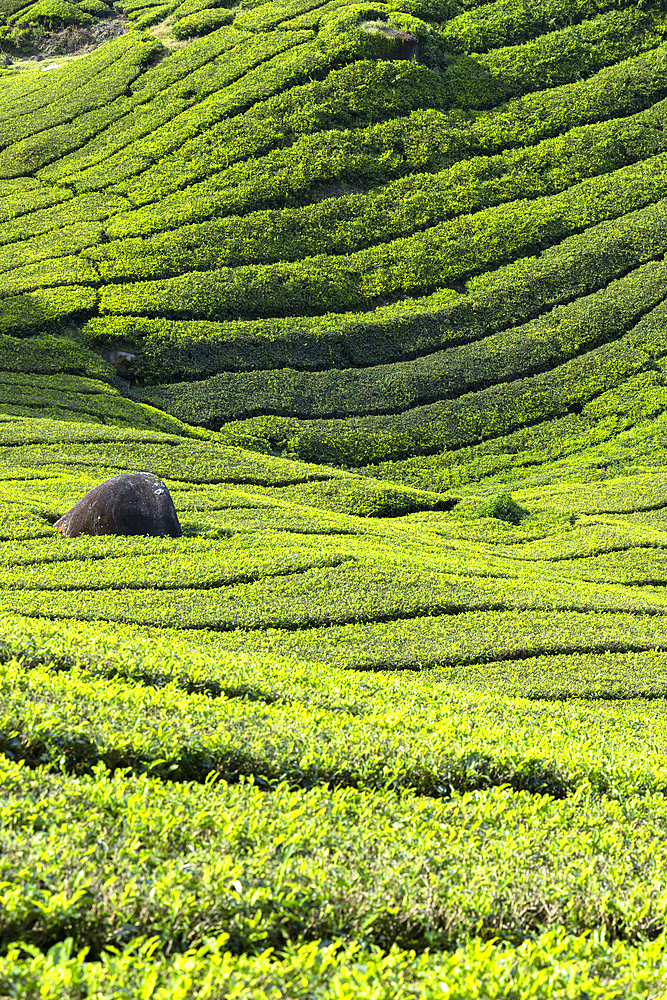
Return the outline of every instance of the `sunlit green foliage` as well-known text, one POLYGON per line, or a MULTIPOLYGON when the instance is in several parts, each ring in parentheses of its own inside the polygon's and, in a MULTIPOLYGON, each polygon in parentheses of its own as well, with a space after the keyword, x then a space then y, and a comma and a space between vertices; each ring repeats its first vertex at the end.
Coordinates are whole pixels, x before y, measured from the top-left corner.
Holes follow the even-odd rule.
MULTIPOLYGON (((665 992, 667 707, 667 46, 662 5, 611 0, 494 1, 397 0, 368 7, 343 0, 221 4, 216 0, 125 1, 128 31, 77 59, 0 71, 0 995, 30 1000, 390 998, 656 1000, 665 992), (59 536, 52 524, 93 485, 120 472, 144 469, 166 480, 184 532, 182 538, 59 536)), ((99 1, 7 0, 1 7, 0 43, 41 45, 52 30, 76 35, 109 12, 99 1)))

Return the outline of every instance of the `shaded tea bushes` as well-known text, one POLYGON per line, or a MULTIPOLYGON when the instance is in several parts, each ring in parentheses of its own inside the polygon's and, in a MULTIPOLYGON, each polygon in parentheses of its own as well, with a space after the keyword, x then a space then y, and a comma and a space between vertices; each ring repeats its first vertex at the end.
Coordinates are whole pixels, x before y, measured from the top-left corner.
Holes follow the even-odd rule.
POLYGON ((344 421, 313 420, 300 422, 293 418, 257 418, 229 425, 228 435, 231 439, 239 434, 263 436, 274 444, 281 444, 301 458, 361 465, 393 458, 400 459, 411 453, 455 449, 505 434, 519 427, 551 419, 580 408, 592 399, 631 377, 652 367, 665 353, 661 332, 665 311, 664 303, 650 312, 626 337, 590 351, 542 374, 480 390, 451 401, 424 405, 394 416, 357 417, 344 421))
POLYGON ((0 371, 0 405, 5 413, 31 417, 35 416, 123 424, 134 427, 144 427, 178 433, 185 429, 178 419, 145 405, 133 402, 123 397, 118 390, 100 381, 64 375, 39 375, 24 373, 0 371))
POLYGON ((84 317, 95 309, 98 301, 97 291, 93 288, 81 285, 66 285, 53 289, 40 289, 26 294, 10 296, 0 300, 0 334, 20 333, 26 335, 33 334, 40 330, 57 331, 65 320, 71 317, 84 317))
POLYGON ((80 375, 103 381, 111 381, 115 373, 111 365, 103 360, 100 355, 73 341, 61 337, 41 335, 33 338, 18 338, 7 336, 0 337, 0 371, 45 374, 63 374, 80 375))
POLYGON ((495 2, 473 7, 448 21, 441 31, 441 36, 448 50, 463 52, 476 51, 522 41, 563 25, 572 25, 607 10, 631 6, 628 2, 612 0, 548 0, 537 8, 518 7, 507 0, 497 0, 495 2))
POLYGON ((429 489, 448 490, 466 483, 496 480, 503 483, 533 477, 540 482, 539 467, 544 463, 559 463, 559 476, 586 480, 598 477, 601 469, 620 473, 663 462, 664 450, 660 444, 667 401, 662 373, 650 369, 620 383, 612 389, 584 405, 581 410, 458 450, 365 467, 363 473, 408 483, 418 488, 427 483, 429 489))
POLYGON ((436 399, 445 399, 540 371, 619 336, 667 296, 667 266, 663 261, 645 265, 599 292, 546 313, 531 322, 470 344, 394 365, 311 374, 287 371, 219 375, 203 383, 179 383, 143 391, 141 398, 192 423, 203 423, 217 429, 227 420, 268 412, 306 418, 388 413, 436 399))
POLYGON ((465 295, 447 288, 423 299, 401 301, 366 314, 329 315, 311 320, 306 318, 228 323, 173 321, 136 317, 95 317, 86 326, 87 340, 94 345, 123 340, 143 349, 146 381, 192 379, 220 370, 293 367, 297 357, 304 368, 365 367, 434 351, 450 343, 475 339, 519 320, 525 320, 551 306, 594 290, 610 280, 667 250, 667 241, 663 236, 665 204, 661 201, 646 208, 592 228, 544 251, 537 257, 525 258, 468 281, 465 295))

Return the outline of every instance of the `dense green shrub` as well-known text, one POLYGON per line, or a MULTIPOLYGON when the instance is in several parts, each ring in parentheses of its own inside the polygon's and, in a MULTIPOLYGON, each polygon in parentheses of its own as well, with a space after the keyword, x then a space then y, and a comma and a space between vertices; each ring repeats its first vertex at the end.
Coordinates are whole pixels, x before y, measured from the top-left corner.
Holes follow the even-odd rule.
POLYGON ((111 381, 115 375, 113 367, 98 354, 75 341, 50 335, 43 335, 18 339, 4 334, 0 339, 0 370, 7 372, 28 372, 42 374, 54 374, 58 373, 87 376, 88 378, 111 381))
POLYGON ((104 74, 100 73, 81 86, 76 86, 76 76, 70 73, 66 82, 75 89, 60 100, 51 102, 15 119, 9 119, 3 124, 0 159, 0 177, 11 177, 34 171, 42 165, 58 158, 115 120, 120 115, 120 107, 113 98, 125 93, 130 84, 141 74, 161 47, 155 38, 129 33, 110 44, 115 57, 105 69, 104 74), (74 118, 75 125, 70 124, 74 118))
POLYGON ((266 52, 266 46, 251 46, 244 62, 238 47, 251 39, 249 35, 227 26, 204 39, 196 40, 186 47, 175 52, 133 82, 130 93, 118 99, 119 111, 112 130, 103 130, 81 146, 40 170, 40 176, 49 182, 61 180, 69 181, 77 169, 98 163, 135 140, 155 130, 161 124, 191 107, 193 95, 208 96, 233 81, 266 52))
POLYGON ((512 497, 510 493, 501 494, 489 501, 482 508, 482 516, 491 517, 514 524, 520 523, 529 514, 512 497))
MULTIPOLYGON (((123 146, 117 154, 111 151, 99 165, 72 172, 70 176, 79 190, 96 190, 114 184, 122 194, 124 186, 120 182, 143 172, 153 164, 212 126, 218 126, 220 119, 235 115, 248 106, 320 71, 326 64, 312 37, 312 32, 290 32, 278 31, 262 36, 246 45, 237 53, 231 51, 229 60, 216 80, 213 92, 199 102, 192 102, 193 93, 188 87, 184 88, 190 95, 185 108, 181 100, 167 106, 156 122, 152 109, 147 108, 148 119, 143 123, 130 119, 120 144, 116 137, 111 144, 123 146)), ((274 129, 270 126, 226 159, 225 163, 264 151, 272 146, 275 140, 274 129)), ((75 161, 69 161, 67 167, 70 172, 75 161)), ((83 145, 81 136, 79 129, 79 145, 83 145)), ((61 162, 59 171, 65 169, 61 162)))
POLYGON ((441 30, 441 36, 447 49, 454 52, 465 52, 485 50, 526 40, 563 25, 572 25, 610 9, 631 7, 631 0, 544 0, 538 5, 518 4, 510 0, 496 0, 466 11, 448 21, 441 30))
MULTIPOLYGON (((188 431, 178 419, 148 406, 126 399, 114 388, 96 379, 82 378, 71 375, 36 374, 34 369, 28 373, 19 371, 0 371, 0 406, 5 412, 30 417, 51 417, 57 419, 80 420, 148 428, 169 432, 182 433, 188 431)), ((108 367, 104 373, 109 377, 108 367)))
POLYGON ((144 352, 144 377, 153 382, 200 378, 220 370, 268 369, 293 366, 297 360, 304 369, 366 367, 434 351, 452 344, 476 339, 519 320, 523 321, 554 305, 590 293, 616 277, 667 251, 665 232, 665 204, 661 201, 616 220, 601 224, 555 245, 536 257, 527 257, 468 281, 465 295, 448 289, 423 299, 407 300, 363 314, 334 314, 322 317, 219 323, 124 317, 94 317, 85 328, 90 344, 130 344, 144 352))
POLYGON ((26 335, 34 334, 38 330, 57 330, 63 322, 71 317, 84 317, 95 309, 98 301, 98 295, 96 289, 85 286, 70 285, 52 289, 43 289, 22 295, 10 296, 0 300, 0 333, 5 334, 22 333, 26 335))
POLYGON ((183 39, 207 34, 232 21, 234 16, 232 12, 224 9, 205 9, 182 17, 175 21, 172 30, 174 37, 183 39))

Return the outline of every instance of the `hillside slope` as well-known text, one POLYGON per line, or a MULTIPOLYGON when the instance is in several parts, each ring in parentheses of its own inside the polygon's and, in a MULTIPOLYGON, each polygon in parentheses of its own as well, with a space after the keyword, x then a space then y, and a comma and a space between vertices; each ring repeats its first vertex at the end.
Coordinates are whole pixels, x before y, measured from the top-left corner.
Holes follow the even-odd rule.
POLYGON ((667 14, 663 5, 606 0, 501 0, 486 4, 415 0, 373 5, 305 0, 224 7, 214 0, 110 5, 93 0, 0 3, 0 42, 14 58, 0 77, 0 996, 46 999, 371 1000, 408 997, 657 1000, 665 994, 667 823, 667 381, 667 139, 667 14), (183 525, 183 538, 59 537, 52 525, 88 488, 121 471, 145 469, 165 479, 183 525))
POLYGON ((327 998, 439 996, 446 981, 452 997, 545 998, 658 999, 665 983, 667 612, 667 477, 661 468, 637 464, 633 473, 578 483, 567 460, 539 465, 540 483, 500 496, 474 483, 451 497, 226 446, 216 437, 102 425, 98 417, 85 422, 5 415, 0 420, 0 871, 2 882, 0 992, 30 998, 149 996, 176 998, 321 996, 327 998), (51 525, 87 488, 120 471, 144 468, 165 476, 183 527, 183 538, 59 537, 51 525))
POLYGON ((50 73, 7 70, 0 91, 0 332, 32 339, 47 331, 67 334, 99 353, 130 352, 137 359, 121 370, 126 393, 188 422, 222 430, 227 441, 315 460, 362 467, 476 445, 529 426, 551 435, 551 421, 586 411, 603 436, 609 425, 593 412, 602 393, 633 393, 634 378, 646 378, 654 395, 662 390, 662 305, 666 290, 665 249, 667 51, 663 8, 606 0, 554 0, 548 4, 430 4, 416 0, 370 6, 307 1, 227 8, 188 4, 142 8, 141 20, 163 17, 156 34, 143 34, 130 4, 130 31, 50 73))

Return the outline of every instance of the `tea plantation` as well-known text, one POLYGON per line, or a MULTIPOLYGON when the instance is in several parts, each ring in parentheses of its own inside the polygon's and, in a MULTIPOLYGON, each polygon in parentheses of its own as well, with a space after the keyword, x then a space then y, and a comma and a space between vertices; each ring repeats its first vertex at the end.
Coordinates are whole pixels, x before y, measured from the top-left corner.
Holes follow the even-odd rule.
POLYGON ((658 1000, 667 994, 667 5, 657 0, 399 0, 369 5, 340 0, 169 0, 0 0, 0 355, 0 1000, 405 1000, 658 1000), (59 535, 52 525, 88 490, 111 476, 147 469, 167 483, 184 532, 181 538, 59 535))

